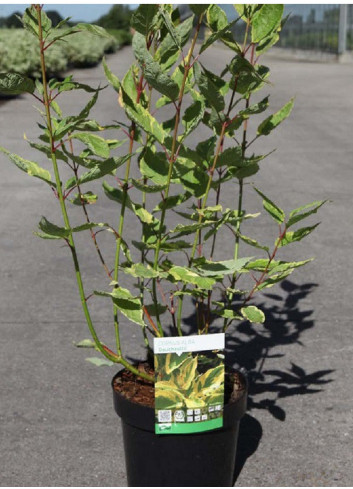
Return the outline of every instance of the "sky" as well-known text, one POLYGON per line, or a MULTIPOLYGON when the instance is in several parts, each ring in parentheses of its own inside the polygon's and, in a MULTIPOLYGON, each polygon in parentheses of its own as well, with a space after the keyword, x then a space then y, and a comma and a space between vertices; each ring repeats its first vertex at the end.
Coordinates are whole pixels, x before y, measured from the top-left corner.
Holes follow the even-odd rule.
MULTIPOLYGON (((73 21, 78 21, 93 22, 109 11, 113 4, 84 4, 86 5, 78 4, 48 4, 44 6, 44 10, 56 10, 63 18, 71 17, 73 21)), ((16 11, 23 13, 25 9, 30 5, 28 4, 0 4, 0 17, 7 17, 16 11)), ((130 8, 136 7, 136 4, 131 4, 130 8)))
MULTIPOLYGON (((73 21, 77 21, 94 22, 109 11, 113 4, 47 4, 43 7, 47 10, 56 10, 63 17, 71 17, 73 21)), ((29 4, 0 4, 0 17, 6 17, 17 11, 23 12, 29 4)), ((296 13, 307 16, 313 6, 312 4, 308 5, 302 4, 300 5, 290 4, 286 6, 286 14, 290 12, 294 15, 296 13)), ((230 5, 219 4, 224 8, 227 13, 229 20, 233 20, 235 13, 234 8, 230 5)), ((316 5, 315 10, 317 10, 317 21, 321 18, 325 5, 316 5)), ((138 4, 129 4, 131 9, 137 8, 138 4)))

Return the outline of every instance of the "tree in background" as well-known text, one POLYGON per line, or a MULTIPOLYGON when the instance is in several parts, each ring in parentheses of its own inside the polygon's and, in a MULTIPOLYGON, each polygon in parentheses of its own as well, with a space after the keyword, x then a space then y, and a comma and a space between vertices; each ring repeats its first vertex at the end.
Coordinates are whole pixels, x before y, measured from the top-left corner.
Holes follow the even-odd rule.
POLYGON ((96 23, 100 26, 106 29, 116 29, 129 30, 130 24, 130 19, 132 12, 127 5, 115 4, 117 5, 113 5, 109 12, 101 17, 96 23))
MULTIPOLYGON (((0 28, 15 28, 13 29, 23 28, 23 25, 20 19, 22 16, 22 12, 16 12, 6 17, 0 17, 0 28)), ((47 17, 51 20, 53 28, 55 27, 64 19, 56 10, 52 10, 46 12, 47 17)))
POLYGON ((18 17, 21 17, 22 14, 19 12, 15 12, 8 17, 6 18, 0 18, 0 27, 3 28, 21 28, 23 27, 21 22, 18 17))
POLYGON ((51 21, 52 22, 52 26, 55 27, 63 20, 63 18, 57 11, 53 10, 49 11, 46 12, 46 13, 48 17, 51 21))

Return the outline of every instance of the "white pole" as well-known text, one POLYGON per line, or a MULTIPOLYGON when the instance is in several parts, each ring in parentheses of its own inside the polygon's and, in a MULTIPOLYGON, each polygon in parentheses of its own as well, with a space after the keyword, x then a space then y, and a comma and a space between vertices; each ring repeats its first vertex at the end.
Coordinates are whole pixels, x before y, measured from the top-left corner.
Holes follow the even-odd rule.
POLYGON ((346 4, 342 4, 344 5, 340 5, 339 25, 338 40, 338 53, 339 55, 343 55, 346 51, 347 43, 346 44, 347 36, 347 17, 348 5, 346 4))

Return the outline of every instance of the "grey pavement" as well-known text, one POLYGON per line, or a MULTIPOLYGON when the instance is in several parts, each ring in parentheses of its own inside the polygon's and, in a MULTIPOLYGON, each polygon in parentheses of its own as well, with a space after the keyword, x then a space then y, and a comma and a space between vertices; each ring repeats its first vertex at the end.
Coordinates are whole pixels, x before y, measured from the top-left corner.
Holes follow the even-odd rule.
MULTIPOLYGON (((287 211, 314 200, 331 199, 332 203, 323 208, 318 218, 322 223, 310 238, 283 251, 283 258, 296 260, 315 256, 315 261, 297 271, 281 286, 269 290, 256 299, 266 310, 267 320, 265 327, 244 325, 231 329, 228 344, 230 362, 248 368, 251 383, 249 410, 241 425, 237 465, 237 486, 350 486, 353 481, 352 449, 353 411, 352 355, 353 351, 352 248, 353 236, 352 181, 353 65, 304 63, 269 58, 265 62, 272 69, 271 110, 275 111, 295 94, 296 100, 292 116, 271 135, 253 146, 256 153, 263 153, 278 148, 262 165, 262 171, 251 180, 287 211)), ((0 485, 5 486, 126 486, 121 427, 113 408, 110 381, 116 369, 105 367, 97 368, 84 360, 92 350, 75 349, 73 343, 89 336, 80 305, 69 251, 59 243, 41 240, 32 234, 42 214, 54 222, 61 223, 58 205, 45 184, 19 171, 1 155, 0 314, 1 375, 0 446, 0 485)), ((34 139, 38 132, 32 120, 39 120, 31 96, 25 96, 2 103, 0 109, 0 144, 43 165, 47 164, 29 148, 22 135, 34 139)), ((78 240, 87 291, 104 287, 105 282, 91 244, 80 236, 78 240)), ((104 343, 113 343, 110 301, 96 299, 92 301, 94 321, 104 343)), ((122 118, 115 93, 109 88, 102 93, 94 114, 103 124, 122 118)), ((125 323, 122 334, 125 353, 135 358, 144 356, 139 327, 125 323)), ((277 226, 263 215, 256 228, 249 224, 247 232, 265 243, 272 244, 277 226)), ((118 216, 116 206, 102 196, 91 210, 92 219, 113 222, 118 216)), ((130 48, 108 57, 108 64, 115 73, 122 76, 132 60, 130 48)), ((102 66, 74 72, 75 79, 97 85, 104 82, 102 66)), ((218 73, 228 55, 224 49, 215 48, 209 51, 207 65, 218 73)), ((87 96, 77 92, 68 94, 63 107, 71 113, 79 112, 87 96)), ((249 186, 246 190, 245 204, 248 211, 260 210, 261 202, 249 186)), ((220 237, 222 245, 219 257, 231 257, 233 244, 227 233, 220 237)), ((99 235, 108 262, 113 259, 112 237, 99 235)), ((223 199, 226 206, 234 205, 237 197, 235 190, 228 187, 223 199)), ((134 237, 135 222, 128 218, 126 229, 130 238, 134 237)), ((77 209, 72 209, 73 222, 84 222, 77 209)), ((244 247, 241 254, 248 254, 252 251, 244 247)), ((200 129, 200 139, 208 134, 200 129)), ((192 312, 188 304, 186 316, 192 312)), ((257 127, 250 124, 250 133, 257 127)))

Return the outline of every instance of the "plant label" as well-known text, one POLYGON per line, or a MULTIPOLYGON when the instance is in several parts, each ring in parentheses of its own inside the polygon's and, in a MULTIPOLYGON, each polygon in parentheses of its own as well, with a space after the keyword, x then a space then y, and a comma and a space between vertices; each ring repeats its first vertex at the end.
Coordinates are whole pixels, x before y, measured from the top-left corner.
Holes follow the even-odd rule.
POLYGON ((155 386, 155 434, 181 434, 203 432, 223 427, 224 387, 224 358, 225 336, 223 332, 218 334, 154 338, 154 361, 156 381, 155 386))

